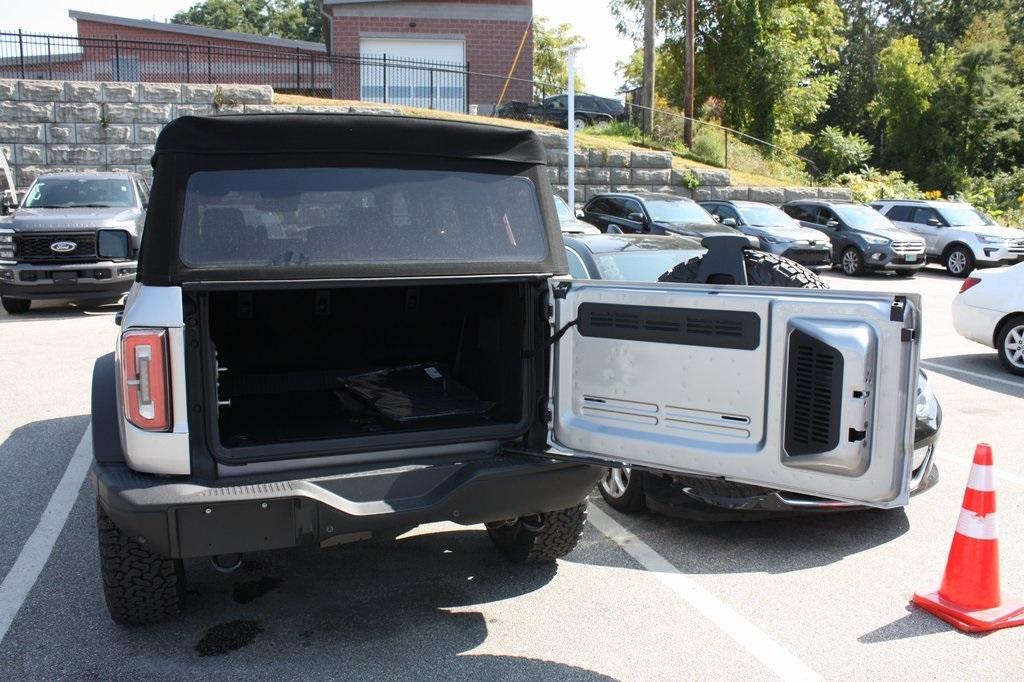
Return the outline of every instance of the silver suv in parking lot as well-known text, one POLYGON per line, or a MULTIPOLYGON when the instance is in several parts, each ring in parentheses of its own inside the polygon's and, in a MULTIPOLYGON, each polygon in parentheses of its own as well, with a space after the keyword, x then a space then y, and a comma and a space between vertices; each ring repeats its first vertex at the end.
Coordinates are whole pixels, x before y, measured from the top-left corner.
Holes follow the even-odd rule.
POLYGON ((135 278, 137 258, 148 201, 148 185, 135 173, 89 172, 45 174, 37 178, 29 188, 23 201, 9 220, 0 225, 0 292, 3 308, 10 314, 26 313, 35 299, 99 300, 117 297, 128 290, 135 278))
POLYGON ((899 227, 915 233, 925 240, 927 259, 941 263, 952 276, 965 277, 976 268, 1010 265, 1024 261, 1024 231, 999 226, 993 219, 969 204, 949 201, 896 200, 872 202, 872 206, 899 227))

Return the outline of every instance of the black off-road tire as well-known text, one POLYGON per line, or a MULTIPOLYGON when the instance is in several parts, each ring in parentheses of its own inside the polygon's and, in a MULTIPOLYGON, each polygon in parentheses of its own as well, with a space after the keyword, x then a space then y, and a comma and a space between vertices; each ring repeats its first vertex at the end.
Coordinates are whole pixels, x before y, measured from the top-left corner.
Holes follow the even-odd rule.
POLYGON ((27 313, 30 309, 31 305, 31 299, 21 299, 5 297, 0 297, 0 303, 5 311, 11 315, 19 315, 27 313))
POLYGON ((529 564, 539 564, 550 563, 566 555, 576 547, 587 521, 587 503, 585 502, 570 508, 518 519, 513 523, 488 527, 488 534, 503 556, 514 563, 529 564))
MULTIPOLYGON (((744 250, 745 266, 749 286, 768 286, 825 289, 830 288, 819 275, 789 259, 761 251, 744 250)), ((667 282, 692 283, 699 281, 697 276, 702 256, 677 265, 674 269, 660 277, 658 281, 667 282)))
POLYGON ((184 597, 185 579, 182 561, 169 558, 153 553, 135 538, 130 537, 119 529, 97 503, 97 527, 99 539, 100 564, 105 598, 111 618, 117 623, 124 625, 141 625, 159 622, 178 614, 184 597))

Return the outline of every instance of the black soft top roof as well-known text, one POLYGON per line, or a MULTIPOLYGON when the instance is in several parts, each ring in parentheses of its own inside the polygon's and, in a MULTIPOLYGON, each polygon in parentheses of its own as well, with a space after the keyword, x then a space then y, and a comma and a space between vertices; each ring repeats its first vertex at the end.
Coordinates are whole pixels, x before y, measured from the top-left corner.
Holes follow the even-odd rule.
POLYGON ((207 117, 182 117, 168 124, 159 135, 153 160, 154 178, 139 261, 139 281, 148 285, 171 285, 192 282, 221 282, 453 276, 508 276, 562 274, 567 271, 559 224, 552 197, 543 144, 532 130, 466 122, 384 115, 334 114, 248 114, 207 117), (190 267, 179 257, 186 192, 191 176, 198 172, 264 169, 379 168, 467 171, 527 177, 536 188, 548 253, 545 260, 516 262, 499 260, 400 263, 366 262, 310 265, 299 269, 284 269, 270 265, 190 267))
POLYGON ((210 155, 286 153, 362 153, 501 161, 529 164, 542 164, 546 162, 544 147, 533 131, 494 125, 400 116, 318 114, 255 114, 202 117, 185 116, 174 120, 165 127, 158 138, 154 160, 163 152, 210 155))

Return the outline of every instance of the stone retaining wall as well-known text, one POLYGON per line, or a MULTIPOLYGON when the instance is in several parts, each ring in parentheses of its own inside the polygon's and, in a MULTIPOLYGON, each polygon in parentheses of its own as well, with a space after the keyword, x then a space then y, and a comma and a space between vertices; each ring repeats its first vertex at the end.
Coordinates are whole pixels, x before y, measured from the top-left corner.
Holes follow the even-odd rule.
MULTIPOLYGON (((400 109, 368 103, 364 106, 273 105, 273 90, 268 86, 236 85, 199 85, 164 83, 107 83, 71 81, 0 80, 0 151, 6 155, 16 175, 19 188, 23 189, 38 175, 45 172, 96 170, 129 170, 151 177, 150 159, 157 136, 164 125, 179 116, 242 113, 292 113, 297 112, 402 114, 400 109)), ((578 206, 596 194, 611 191, 658 191, 698 199, 746 199, 777 204, 800 198, 850 199, 850 190, 835 188, 734 186, 729 170, 708 168, 681 171, 673 168, 673 156, 669 152, 579 149, 575 153, 575 202, 578 206)), ((539 132, 547 152, 548 172, 555 192, 566 199, 568 178, 566 133, 539 132)))
MULTIPOLYGON (((726 169, 696 168, 681 170, 673 168, 673 156, 670 152, 609 150, 576 150, 575 159, 575 204, 580 205, 595 195, 606 192, 635 192, 654 191, 689 197, 699 201, 718 199, 759 201, 778 205, 791 200, 813 198, 849 200, 853 194, 846 188, 796 186, 792 187, 762 187, 733 185, 730 171, 726 169)), ((547 150, 548 171, 555 193, 567 200, 568 184, 567 144, 566 133, 542 132, 541 137, 547 150)))
POLYGON ((250 105, 272 103, 274 91, 268 86, 230 85, 202 85, 155 83, 108 83, 73 81, 0 80, 0 149, 7 157, 15 173, 19 188, 24 189, 34 177, 45 172, 96 170, 136 170, 149 178, 152 171, 149 165, 157 135, 165 124, 179 116, 240 112, 250 105))

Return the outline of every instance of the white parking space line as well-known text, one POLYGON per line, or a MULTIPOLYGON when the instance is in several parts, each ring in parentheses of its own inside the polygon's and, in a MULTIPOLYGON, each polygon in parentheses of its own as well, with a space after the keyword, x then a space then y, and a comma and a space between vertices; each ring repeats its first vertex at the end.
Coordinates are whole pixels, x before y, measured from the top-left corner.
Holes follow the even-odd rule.
POLYGON ((930 368, 936 370, 943 370, 958 373, 978 379, 1006 385, 1024 392, 1024 381, 991 376, 986 374, 963 369, 930 360, 921 360, 921 365, 926 368, 930 368))
POLYGON ((26 542, 13 566, 0 584, 0 643, 4 639, 17 614, 46 564, 75 502, 92 460, 91 441, 91 427, 88 427, 76 448, 64 473, 57 485, 32 534, 26 542))
MULTIPOLYGON (((996 479, 1024 487, 1024 477, 993 467, 996 479)), ((954 455, 941 451, 937 451, 937 455, 941 460, 958 464, 965 467, 971 467, 974 460, 963 457, 954 455)), ((999 453, 995 453, 997 457, 999 453)))
POLYGON ((784 680, 821 680, 821 676, 757 627, 677 569, 671 563, 597 507, 591 505, 589 509, 590 523, 646 569, 651 572, 664 584, 723 631, 727 635, 784 680))

